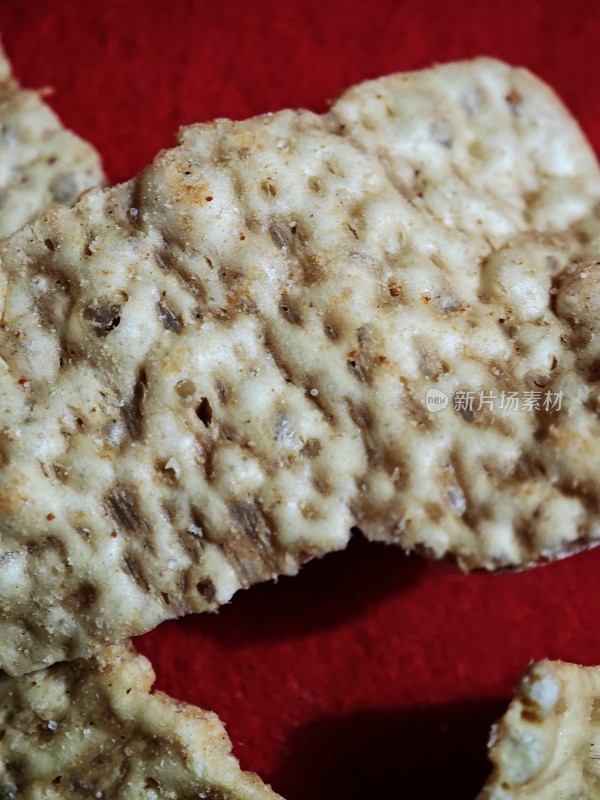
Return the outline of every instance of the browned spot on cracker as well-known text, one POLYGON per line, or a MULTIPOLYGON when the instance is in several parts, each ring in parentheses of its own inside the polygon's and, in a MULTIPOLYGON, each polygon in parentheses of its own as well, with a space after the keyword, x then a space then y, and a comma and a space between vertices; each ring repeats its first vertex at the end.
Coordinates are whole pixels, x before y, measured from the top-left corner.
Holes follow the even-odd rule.
POLYGON ((83 314, 84 318, 89 321, 96 336, 101 337, 107 336, 110 332, 117 328, 121 320, 121 307, 118 303, 110 302, 95 301, 84 309, 83 314))

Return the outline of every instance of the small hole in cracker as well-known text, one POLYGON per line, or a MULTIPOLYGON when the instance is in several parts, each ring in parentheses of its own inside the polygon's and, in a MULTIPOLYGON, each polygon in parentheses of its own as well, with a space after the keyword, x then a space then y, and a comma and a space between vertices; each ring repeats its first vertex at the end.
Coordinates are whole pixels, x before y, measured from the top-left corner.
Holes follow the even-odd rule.
POLYGON ((202 422, 207 429, 212 421, 212 409, 210 403, 206 397, 202 397, 200 403, 196 409, 196 413, 198 417, 202 422))

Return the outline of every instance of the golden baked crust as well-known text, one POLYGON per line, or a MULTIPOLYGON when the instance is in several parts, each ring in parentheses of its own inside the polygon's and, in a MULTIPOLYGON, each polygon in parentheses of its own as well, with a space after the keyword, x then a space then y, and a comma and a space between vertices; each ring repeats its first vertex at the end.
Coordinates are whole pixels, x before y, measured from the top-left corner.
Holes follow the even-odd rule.
POLYGON ((350 91, 325 115, 287 111, 238 123, 225 120, 182 130, 179 147, 162 153, 137 179, 112 189, 89 191, 72 210, 52 209, 0 246, 0 314, 0 645, 0 666, 13 674, 81 656, 173 617, 226 603, 238 588, 296 571, 305 560, 345 546, 353 525, 369 536, 438 558, 451 558, 467 569, 521 567, 590 545, 600 537, 596 321, 598 165, 578 127, 550 91, 527 72, 485 59, 374 82, 350 91), (512 392, 533 407, 515 412, 498 406, 512 392), (428 395, 446 398, 447 408, 428 410, 428 395), (472 392, 472 409, 456 401, 472 392))
POLYGON ((109 647, 94 658, 54 666, 17 679, 0 676, 0 796, 6 800, 59 800, 63 798, 103 798, 107 800, 158 800, 163 797, 184 800, 282 800, 254 774, 241 771, 237 760, 231 753, 231 743, 222 724, 216 715, 174 700, 160 692, 150 692, 156 677, 148 660, 135 652, 130 644, 109 647))

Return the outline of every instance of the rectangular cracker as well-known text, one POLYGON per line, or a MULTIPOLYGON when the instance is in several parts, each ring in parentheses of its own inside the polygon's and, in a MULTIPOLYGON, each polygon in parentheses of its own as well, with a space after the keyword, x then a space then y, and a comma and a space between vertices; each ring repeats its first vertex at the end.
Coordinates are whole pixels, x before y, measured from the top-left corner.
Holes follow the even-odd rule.
POLYGON ((493 764, 493 773, 477 800, 558 800, 562 798, 585 798, 592 800, 600 796, 600 732, 598 712, 600 705, 600 667, 584 667, 559 661, 545 660, 529 666, 505 715, 493 728, 490 739, 490 757, 493 764))
POLYGON ((20 678, 0 677, 0 796, 6 800, 97 798, 128 800, 157 800, 162 797, 183 800, 276 800, 281 798, 252 773, 242 772, 231 750, 231 742, 217 715, 174 700, 162 693, 151 691, 155 676, 150 663, 128 644, 108 648, 93 658, 55 666, 20 678))
POLYGON ((37 214, 54 204, 72 204, 81 192, 90 187, 103 185, 105 181, 98 154, 93 147, 63 127, 57 116, 42 99, 41 93, 22 89, 12 75, 10 65, 0 45, 0 237, 10 235, 37 214))
POLYGON ((216 608, 241 587, 296 571, 305 560, 345 546, 354 525, 370 537, 457 562, 465 569, 520 567, 588 546, 600 537, 598 420, 595 388, 596 244, 600 175, 596 160, 576 124, 550 90, 527 72, 485 59, 370 82, 349 92, 325 115, 287 111, 238 123, 225 120, 182 130, 179 147, 162 153, 137 179, 107 190, 87 192, 72 210, 53 209, 1 245, 0 357, 5 365, 0 388, 0 667, 14 674, 85 655, 174 616, 216 608), (461 391, 564 393, 564 406, 525 412, 460 408, 454 401, 461 391), (435 414, 426 405, 431 389, 451 400, 435 414))

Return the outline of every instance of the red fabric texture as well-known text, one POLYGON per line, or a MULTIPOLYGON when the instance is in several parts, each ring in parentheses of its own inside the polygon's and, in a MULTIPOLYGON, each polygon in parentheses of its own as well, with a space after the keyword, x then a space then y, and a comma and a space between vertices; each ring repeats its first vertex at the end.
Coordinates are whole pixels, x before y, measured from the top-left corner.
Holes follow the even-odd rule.
MULTIPOLYGON (((346 551, 308 565, 299 577, 243 592, 218 613, 166 624, 136 642, 152 659, 158 674, 157 686, 176 697, 216 711, 225 722, 243 767, 256 770, 289 800, 351 800, 394 797, 468 800, 475 796, 488 771, 485 753, 489 726, 502 711, 514 684, 530 659, 548 657, 600 664, 599 614, 600 549, 522 574, 460 576, 454 570, 356 539, 346 551)), ((0 0, 0 30, 19 79, 29 87, 55 87, 50 102, 68 125, 98 146, 111 180, 123 180, 135 174, 162 147, 171 146, 178 125, 224 116, 238 118, 290 106, 323 111, 328 100, 353 83, 393 71, 423 68, 434 63, 486 53, 529 68, 556 87, 596 146, 600 148, 599 60, 600 8, 595 0, 571 0, 567 3, 524 0, 361 2, 319 0, 291 3, 281 0, 190 2, 186 0, 72 3, 68 0, 0 0)))

